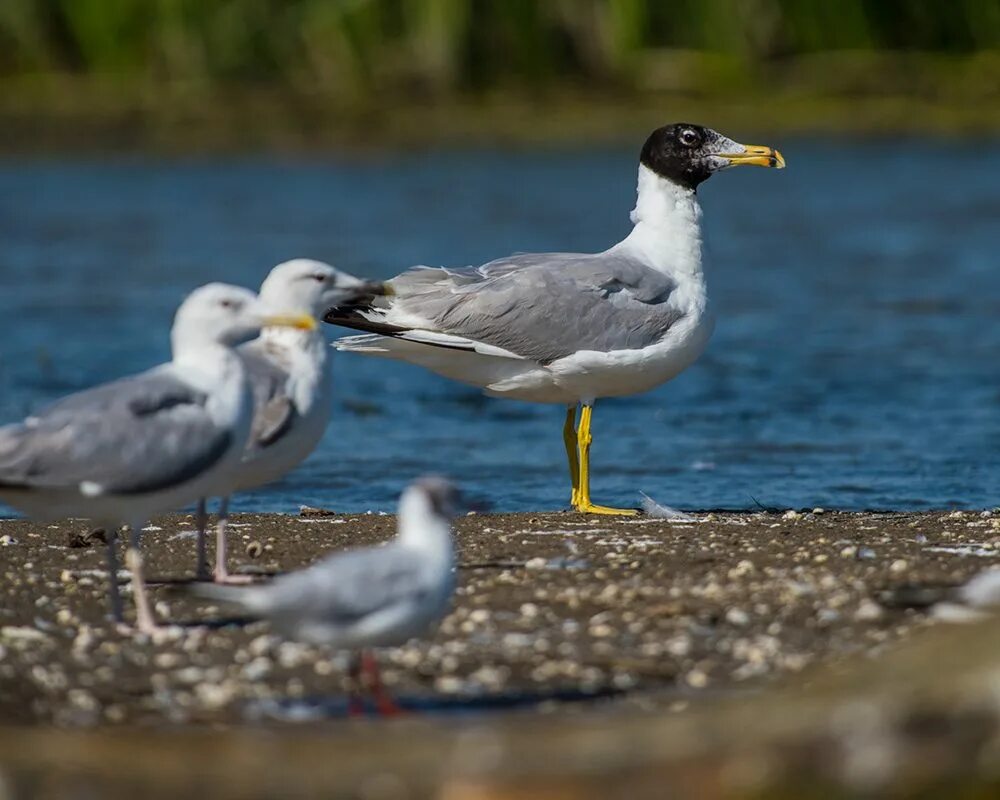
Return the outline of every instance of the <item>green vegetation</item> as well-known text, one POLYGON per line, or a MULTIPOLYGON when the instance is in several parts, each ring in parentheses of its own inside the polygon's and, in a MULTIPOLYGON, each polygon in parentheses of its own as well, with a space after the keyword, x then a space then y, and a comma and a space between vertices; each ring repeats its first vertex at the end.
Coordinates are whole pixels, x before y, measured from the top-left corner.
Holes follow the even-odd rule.
POLYGON ((953 128, 994 117, 1000 96, 1000 3, 995 0, 458 0, 1 0, 0 5, 0 118, 63 114, 78 120, 85 104, 91 116, 161 117, 220 114, 222 105, 324 116, 324 106, 335 102, 342 115, 391 113, 385 109, 437 104, 545 101, 546 106, 670 97, 721 105, 735 98, 761 96, 794 97, 792 116, 809 126, 809 108, 834 102, 846 108, 858 98, 892 97, 920 116, 925 106, 931 127, 953 128))

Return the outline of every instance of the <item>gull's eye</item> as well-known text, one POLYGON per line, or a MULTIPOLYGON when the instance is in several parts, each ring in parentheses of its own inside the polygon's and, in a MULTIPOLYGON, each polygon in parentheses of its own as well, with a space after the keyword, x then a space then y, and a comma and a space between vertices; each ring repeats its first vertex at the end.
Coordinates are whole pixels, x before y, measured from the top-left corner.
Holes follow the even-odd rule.
POLYGON ((685 129, 680 132, 679 138, 682 143, 687 146, 693 146, 698 143, 699 139, 697 132, 692 129, 685 129))
POLYGON ((323 274, 315 274, 311 276, 316 282, 321 283, 325 283, 327 280, 327 276, 323 274))
POLYGON ((230 310, 236 308, 236 304, 233 300, 224 299, 219 302, 219 305, 223 308, 230 310))

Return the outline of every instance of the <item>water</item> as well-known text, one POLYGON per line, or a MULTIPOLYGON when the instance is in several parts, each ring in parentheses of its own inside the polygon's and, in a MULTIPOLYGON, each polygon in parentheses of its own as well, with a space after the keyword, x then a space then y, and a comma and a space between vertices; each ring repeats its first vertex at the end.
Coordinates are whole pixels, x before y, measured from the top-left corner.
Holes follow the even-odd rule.
MULTIPOLYGON (((996 142, 860 142, 778 141, 789 162, 785 172, 745 169, 716 177, 702 188, 711 288, 719 318, 706 356, 678 379, 645 396, 600 402, 595 412, 594 495, 598 502, 637 504, 639 489, 668 504, 689 508, 813 507, 872 508, 991 507, 1000 503, 1000 187, 996 142)), ((273 262, 300 255, 319 257, 362 275, 387 277, 413 263, 464 265, 521 250, 600 250, 625 235, 633 199, 635 159, 632 150, 587 149, 568 152, 469 152, 310 160, 49 160, 0 162, 0 286, 6 311, 0 348, 0 420, 13 420, 52 398, 164 360, 172 311, 185 292, 210 279, 257 285, 273 262)), ((476 501, 500 510, 563 508, 569 495, 561 439, 562 408, 491 399, 413 367, 340 353, 335 360, 337 394, 334 420, 319 451, 288 479, 237 500, 239 510, 295 511, 301 503, 347 511, 390 510, 405 481, 430 470, 455 475, 476 501)))

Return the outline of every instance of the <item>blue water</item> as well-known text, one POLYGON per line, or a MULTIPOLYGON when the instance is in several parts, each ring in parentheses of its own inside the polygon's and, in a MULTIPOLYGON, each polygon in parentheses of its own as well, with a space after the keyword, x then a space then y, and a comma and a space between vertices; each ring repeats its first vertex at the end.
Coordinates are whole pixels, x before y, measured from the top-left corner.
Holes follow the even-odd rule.
MULTIPOLYGON (((716 177, 702 188, 710 284, 719 320, 706 356, 678 379, 645 396, 600 402, 595 412, 594 495, 598 502, 634 504, 641 489, 664 503, 686 508, 812 507, 875 508, 993 507, 1000 501, 1000 163, 996 142, 885 142, 780 140, 790 167, 783 172, 746 169, 716 177)), ((413 263, 465 265, 517 251, 602 249, 625 235, 634 191, 635 156, 631 149, 585 149, 553 152, 451 152, 354 158, 217 160, 67 159, 0 162, 0 284, 5 312, 0 323, 0 421, 12 420, 61 395, 166 359, 172 309, 189 289, 212 279, 257 285, 272 264, 292 256, 315 256, 361 275, 389 276, 413 263)), ((502 511, 564 507, 568 490, 561 439, 562 408, 491 399, 413 367, 341 353, 335 360, 337 406, 326 440, 310 460, 284 481, 237 500, 240 510, 294 511, 301 503, 343 510, 391 509, 404 482, 428 470, 455 475, 476 502, 502 511)))

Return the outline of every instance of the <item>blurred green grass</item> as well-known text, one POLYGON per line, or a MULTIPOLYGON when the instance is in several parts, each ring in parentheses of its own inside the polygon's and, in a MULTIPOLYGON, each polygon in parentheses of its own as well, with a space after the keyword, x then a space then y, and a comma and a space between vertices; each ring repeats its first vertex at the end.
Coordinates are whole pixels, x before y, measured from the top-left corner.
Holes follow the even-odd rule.
POLYGON ((350 139, 352 130, 394 138, 400 113, 424 120, 429 139, 446 129, 503 138, 518 132, 502 115, 551 114, 538 128, 567 137, 589 130, 586 109, 618 110, 625 128, 644 124, 647 110, 665 105, 753 120, 754 115, 731 110, 753 106, 768 128, 950 131, 1000 127, 1000 0, 479 0, 1 0, 0 5, 0 117, 16 140, 53 121, 65 120, 141 140, 156 132, 200 125, 225 140, 229 126, 245 133, 247 118, 296 142, 309 122, 323 126, 334 139, 350 139))

